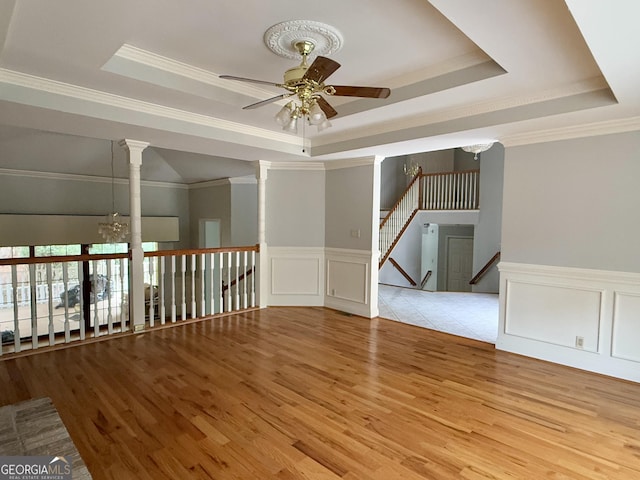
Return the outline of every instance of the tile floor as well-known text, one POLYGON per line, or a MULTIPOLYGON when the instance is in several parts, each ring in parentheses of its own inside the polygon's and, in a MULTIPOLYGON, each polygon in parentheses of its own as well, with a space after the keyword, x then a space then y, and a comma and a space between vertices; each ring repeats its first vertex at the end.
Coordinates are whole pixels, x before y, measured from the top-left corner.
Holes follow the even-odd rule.
POLYGON ((379 284, 379 316, 385 318, 465 337, 479 340, 495 344, 498 330, 498 294, 450 292, 429 292, 415 289, 379 284))

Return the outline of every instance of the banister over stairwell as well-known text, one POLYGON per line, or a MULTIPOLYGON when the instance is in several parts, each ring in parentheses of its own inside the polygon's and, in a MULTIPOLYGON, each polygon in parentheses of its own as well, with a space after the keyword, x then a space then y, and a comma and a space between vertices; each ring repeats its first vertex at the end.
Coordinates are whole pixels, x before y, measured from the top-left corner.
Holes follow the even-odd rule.
POLYGON ((420 171, 410 183, 400 198, 382 221, 380 225, 379 242, 380 256, 379 267, 381 268, 413 218, 419 210, 475 210, 479 208, 479 170, 471 170, 469 171, 434 173, 424 174, 420 171))

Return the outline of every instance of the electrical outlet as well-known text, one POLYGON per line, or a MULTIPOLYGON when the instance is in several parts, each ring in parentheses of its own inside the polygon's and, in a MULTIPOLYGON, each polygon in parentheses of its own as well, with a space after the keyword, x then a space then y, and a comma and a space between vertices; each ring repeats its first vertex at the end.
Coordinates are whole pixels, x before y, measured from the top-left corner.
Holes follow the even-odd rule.
POLYGON ((580 336, 576 336, 575 343, 576 348, 580 348, 580 349, 584 348, 584 337, 580 336))
POLYGON ((334 289, 331 290, 331 295, 334 296, 336 295, 336 290, 334 289))

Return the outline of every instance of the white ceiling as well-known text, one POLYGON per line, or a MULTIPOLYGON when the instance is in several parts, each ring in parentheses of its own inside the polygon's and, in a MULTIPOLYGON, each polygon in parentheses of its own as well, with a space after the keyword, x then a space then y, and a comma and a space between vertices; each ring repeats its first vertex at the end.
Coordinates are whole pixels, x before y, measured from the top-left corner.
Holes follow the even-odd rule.
MULTIPOLYGON (((512 144, 538 138, 579 135, 578 131, 607 131, 640 129, 640 47, 635 24, 640 15, 638 0, 428 0, 362 1, 357 8, 340 0, 318 2, 246 0, 235 2, 218 0, 111 0, 107 2, 80 0, 0 0, 0 168, 110 176, 109 141, 127 138, 150 142, 143 158, 143 179, 188 183, 253 173, 253 160, 288 161, 330 160, 368 155, 393 156, 497 140, 512 144), (389 99, 328 98, 338 112, 331 128, 319 134, 311 126, 305 130, 306 152, 302 153, 303 136, 284 133, 272 119, 280 105, 275 103, 250 111, 240 107, 282 93, 278 88, 219 79, 224 74, 281 82, 283 72, 297 63, 274 54, 264 45, 263 34, 273 24, 292 19, 320 21, 336 28, 345 39, 341 50, 329 56, 343 65, 326 83, 391 87, 389 99)), ((116 147, 118 176, 126 176, 123 151, 116 147)))

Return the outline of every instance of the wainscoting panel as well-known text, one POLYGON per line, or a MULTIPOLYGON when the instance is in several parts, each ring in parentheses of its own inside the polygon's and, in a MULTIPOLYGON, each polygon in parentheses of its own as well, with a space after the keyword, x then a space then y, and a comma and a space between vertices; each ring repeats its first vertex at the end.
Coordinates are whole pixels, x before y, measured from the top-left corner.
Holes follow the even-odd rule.
POLYGON ((544 285, 508 280, 505 325, 505 333, 572 348, 579 348, 597 353, 601 312, 602 291, 571 288, 561 285, 544 285), (581 338, 583 342, 578 345, 576 338, 581 338))
POLYGON ((623 359, 640 362, 640 294, 636 293, 635 294, 624 292, 615 292, 614 303, 613 333, 612 348, 612 356, 623 359))
POLYGON ((326 286, 325 305, 328 307, 371 318, 377 315, 377 303, 372 305, 371 300, 373 295, 377 298, 377 289, 374 293, 372 286, 373 281, 377 284, 377 268, 372 273, 372 265, 377 265, 377 253, 375 261, 372 261, 372 253, 367 251, 335 249, 326 249, 326 286))
POLYGON ((324 248, 268 247, 269 258, 270 284, 268 305, 279 306, 322 306, 324 299, 324 292, 323 288, 324 282, 324 248))
POLYGON ((499 266, 500 274, 500 323, 496 348, 549 361, 625 379, 640 382, 640 348, 640 274, 502 262, 499 266))

